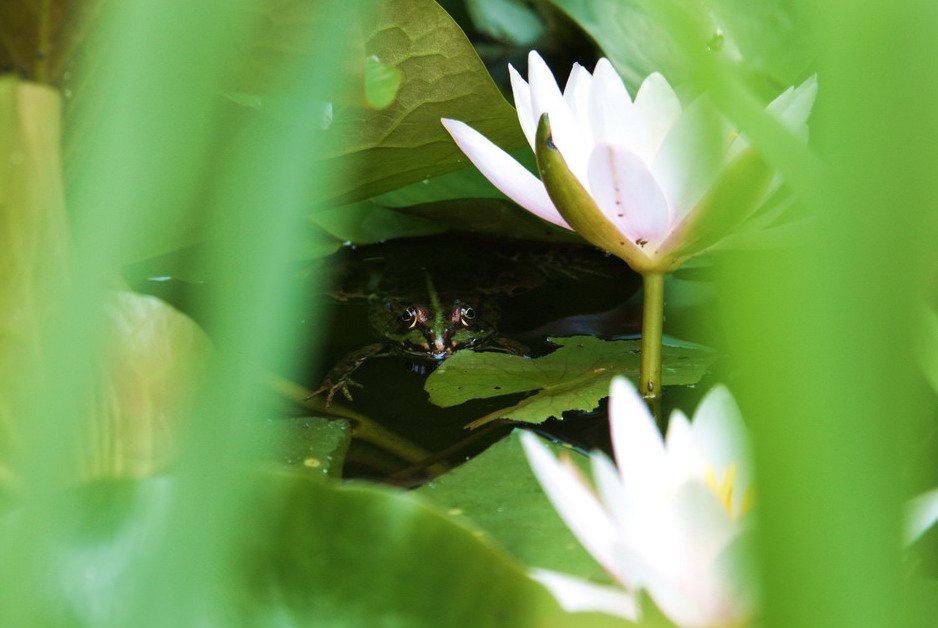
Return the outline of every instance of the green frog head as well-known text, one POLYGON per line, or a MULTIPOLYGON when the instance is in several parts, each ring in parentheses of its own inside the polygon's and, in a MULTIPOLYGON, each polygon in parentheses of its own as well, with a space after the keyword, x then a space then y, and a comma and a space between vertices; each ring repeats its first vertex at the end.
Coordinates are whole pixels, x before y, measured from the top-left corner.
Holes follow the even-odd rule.
POLYGON ((380 335, 393 343, 396 351, 402 354, 429 360, 443 360, 459 350, 484 344, 497 332, 498 310, 494 302, 481 295, 462 295, 451 297, 438 293, 428 273, 426 276, 426 291, 411 298, 387 298, 373 303, 369 316, 372 325, 380 335))

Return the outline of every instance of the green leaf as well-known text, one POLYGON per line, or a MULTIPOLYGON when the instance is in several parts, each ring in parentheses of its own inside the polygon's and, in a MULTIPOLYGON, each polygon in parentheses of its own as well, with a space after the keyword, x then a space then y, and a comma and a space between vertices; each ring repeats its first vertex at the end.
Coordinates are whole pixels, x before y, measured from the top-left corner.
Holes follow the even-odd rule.
POLYGON ((329 132, 339 139, 333 154, 339 171, 355 173, 334 192, 340 201, 359 200, 460 168, 467 161, 440 124, 440 117, 450 117, 466 122, 506 149, 520 146, 523 140, 514 110, 505 100, 458 25, 433 0, 373 0, 369 9, 361 12, 366 54, 375 57, 380 63, 401 73, 402 80, 393 103, 379 111, 361 107, 338 108, 329 132))
POLYGON ((419 216, 410 216, 405 213, 384 207, 369 200, 343 206, 330 208, 316 212, 310 219, 316 227, 334 238, 336 242, 348 242, 354 244, 371 244, 395 238, 423 236, 441 233, 446 230, 446 226, 419 216))
POLYGON ((0 283, 3 287, 3 297, 0 301, 0 371, 4 374, 0 383, 0 459, 0 486, 13 484, 12 456, 20 450, 23 439, 23 404, 32 394, 23 394, 31 388, 29 382, 38 381, 43 368, 44 343, 42 327, 49 304, 44 290, 61 282, 68 269, 65 254, 69 240, 61 178, 58 128, 61 115, 61 100, 52 88, 6 76, 0 78, 0 222, 0 283))
MULTIPOLYGON (((180 599, 175 616, 183 625, 220 626, 400 626, 410 628, 448 626, 573 626, 546 591, 476 530, 458 523, 431 504, 411 493, 366 485, 340 486, 296 475, 260 473, 253 481, 255 488, 235 523, 217 533, 227 551, 214 566, 200 565, 178 577, 203 579, 198 584, 215 592, 196 603, 180 599)), ((114 618, 133 618, 140 608, 129 608, 151 571, 150 562, 163 558, 152 549, 153 536, 174 531, 171 526, 176 480, 163 479, 136 483, 98 483, 73 490, 61 502, 69 516, 56 518, 43 532, 54 536, 54 553, 45 556, 44 582, 35 588, 41 598, 31 625, 128 625, 114 618)), ((31 520, 21 510, 0 525, 0 536, 20 531, 31 520)))
POLYGON ((756 3, 745 0, 711 0, 711 5, 739 48, 747 65, 768 75, 781 85, 795 85, 802 81, 813 61, 816 54, 812 22, 798 14, 797 2, 790 0, 764 0, 756 3))
MULTIPOLYGON (((358 203, 320 210, 310 217, 313 222, 340 241, 346 241, 356 244, 368 244, 397 238, 436 234, 452 230, 535 240, 583 242, 578 235, 540 219, 509 200, 499 191, 475 168, 470 167, 418 182, 358 203)), ((526 148, 515 152, 513 156, 532 170, 536 169, 531 151, 526 148)))
MULTIPOLYGON (((687 68, 678 47, 669 34, 648 14, 640 0, 548 0, 554 5, 569 16, 595 41, 629 86, 633 95, 644 78, 653 72, 661 72, 673 85, 685 81, 687 68)), ((700 42, 702 50, 707 42, 700 42)))
POLYGON ((251 550, 244 556, 240 573, 247 578, 244 614, 250 625, 270 625, 276 616, 289 616, 300 625, 358 626, 534 626, 554 607, 549 595, 475 531, 457 523, 412 494, 364 485, 337 487, 277 477, 257 505, 260 512, 270 513, 265 523, 250 530, 251 550))
MULTIPOLYGON (((496 397, 508 394, 535 391, 531 395, 512 405, 490 414, 469 425, 476 427, 499 417, 538 424, 551 417, 562 417, 563 412, 571 410, 591 411, 607 396, 611 379, 618 374, 638 380, 640 340, 605 341, 591 336, 575 336, 565 338, 549 338, 559 349, 545 356, 535 359, 505 354, 462 351, 447 360, 427 378, 425 388, 434 404, 445 407, 456 405, 472 399, 496 397)), ((690 385, 699 381, 716 358, 715 352, 699 345, 669 341, 663 346, 662 367, 664 385, 690 385)))
POLYGON ((273 452, 278 463, 297 471, 319 477, 327 476, 337 478, 341 476, 345 454, 351 440, 351 431, 347 421, 315 417, 269 419, 263 431, 271 441, 269 446, 260 448, 261 451, 273 452))
MULTIPOLYGON (((643 79, 652 72, 662 72, 673 86, 687 82, 694 67, 682 50, 693 50, 720 58, 729 64, 743 66, 739 75, 752 74, 784 86, 796 84, 803 80, 815 54, 811 31, 799 17, 793 0, 776 0, 754 3, 743 0, 714 0, 700 3, 672 2, 671 10, 682 12, 700 25, 700 40, 689 44, 675 40, 675 36, 659 24, 654 11, 660 7, 648 10, 642 0, 548 0, 583 28, 615 66, 634 94, 643 79)), ((766 90, 773 94, 776 86, 766 90)))
MULTIPOLYGON (((555 570, 584 578, 600 576, 605 573, 595 560, 583 548, 557 514, 531 470, 520 444, 518 429, 507 437, 464 464, 415 491, 448 508, 451 515, 464 517, 485 530, 503 547, 516 558, 529 565, 555 570)), ((548 442, 553 452, 564 451, 588 474, 588 457, 577 451, 548 442)))
POLYGON ((545 33, 545 23, 534 8, 518 0, 466 0, 466 8, 475 27, 482 33, 496 40, 516 46, 529 46, 538 40, 545 33))

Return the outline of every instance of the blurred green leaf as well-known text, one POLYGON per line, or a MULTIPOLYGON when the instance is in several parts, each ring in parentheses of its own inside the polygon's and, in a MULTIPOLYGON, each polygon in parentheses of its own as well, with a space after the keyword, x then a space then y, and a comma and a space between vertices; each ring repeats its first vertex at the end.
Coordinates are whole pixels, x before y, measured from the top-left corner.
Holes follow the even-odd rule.
POLYGON ((505 148, 520 146, 523 140, 514 110, 506 102, 458 25, 433 0, 373 0, 361 16, 366 55, 375 57, 380 63, 401 73, 403 80, 393 103, 379 111, 361 107, 337 107, 330 133, 333 137, 333 157, 339 170, 356 174, 334 194, 344 202, 362 199, 459 168, 467 162, 440 124, 440 117, 450 117, 465 121, 505 148))
POLYGON ((545 24, 535 9, 529 5, 518 0, 466 0, 466 8, 476 29, 494 39, 516 46, 528 46, 538 40, 545 32, 545 24))
MULTIPOLYGON (((448 508, 451 515, 465 517, 488 532, 498 543, 519 560, 529 565, 558 571, 586 578, 596 577, 605 573, 595 560, 586 552, 557 514, 530 468, 518 438, 520 431, 516 430, 507 437, 490 447, 486 451, 416 491, 448 508)), ((583 453, 548 442, 554 452, 564 451, 587 473, 588 459, 583 453)))
POLYGON ((130 292, 114 292, 105 301, 105 363, 92 395, 96 404, 87 419, 82 436, 80 468, 82 478, 115 477, 144 477, 163 469, 174 460, 189 426, 185 421, 192 409, 194 397, 204 379, 205 368, 213 354, 211 343, 203 330, 190 318, 159 299, 130 292))
MULTIPOLYGON (((472 399, 496 397, 508 394, 532 391, 536 392, 513 405, 490 414, 469 425, 475 427, 498 418, 503 418, 539 424, 551 417, 561 417, 564 410, 592 411, 608 393, 610 380, 617 375, 624 375, 634 380, 638 379, 640 340, 605 341, 591 336, 574 336, 565 338, 549 338, 559 348, 546 356, 535 358, 487 352, 462 351, 447 360, 427 378, 425 388, 432 402, 446 408, 472 399)), ((663 385, 690 385, 700 380, 716 357, 716 353, 702 346, 666 341, 662 350, 663 385)))
MULTIPOLYGON (((548 0, 554 5, 569 16, 593 39, 613 64, 631 89, 632 95, 645 77, 653 72, 662 72, 673 85, 683 81, 688 70, 681 56, 680 49, 669 34, 644 10, 642 0, 548 0)), ((705 49, 706 42, 700 42, 701 49, 705 49)), ((695 4, 692 10, 699 10, 699 5, 695 4)))
MULTIPOLYGON (((363 485, 336 486, 297 474, 257 474, 253 496, 243 504, 243 517, 235 534, 233 551, 218 568, 225 576, 213 594, 201 600, 197 613, 201 626, 405 626, 409 628, 448 626, 517 626, 570 625, 549 594, 477 531, 455 521, 412 493, 363 485)), ((43 605, 29 615, 34 625, 116 626, 134 624, 128 614, 126 593, 136 585, 135 565, 152 551, 147 540, 164 525, 180 481, 161 479, 137 483, 98 483, 81 487, 60 498, 71 517, 57 522, 55 551, 46 557, 43 605)), ((25 522, 19 512, 0 520, 0 537, 25 522)))
POLYGON ((16 456, 30 456, 20 448, 29 425, 23 421, 24 408, 29 406, 38 382, 42 381, 43 351, 48 349, 48 339, 40 323, 49 303, 48 289, 59 284, 65 274, 68 236, 59 161, 59 125, 62 101, 53 89, 10 76, 0 77, 0 223, 0 335, 0 486, 11 484, 15 476, 16 456))
POLYGON ((742 54, 745 64, 751 69, 765 73, 781 86, 796 85, 804 79, 816 55, 811 24, 798 15, 797 0, 763 0, 757 3, 744 0, 710 0, 710 5, 742 54))
POLYGON ((794 2, 787 0, 754 3, 743 0, 713 0, 699 3, 673 2, 672 10, 678 11, 700 26, 694 37, 700 40, 691 43, 675 40, 680 34, 660 24, 654 10, 647 8, 642 0, 548 0, 582 27, 613 63, 634 94, 644 78, 652 72, 661 72, 674 86, 688 81, 696 65, 686 56, 691 52, 724 60, 732 66, 740 66, 748 74, 770 78, 777 85, 767 90, 767 94, 775 93, 777 86, 798 85, 804 78, 815 55, 810 29, 798 17, 794 2))
POLYGON ((554 605, 548 594, 473 531, 456 523, 412 494, 362 485, 341 488, 284 477, 270 479, 256 508, 268 514, 263 523, 250 529, 246 538, 248 550, 237 572, 245 576, 244 617, 249 625, 271 625, 277 617, 292 617, 299 625, 366 626, 394 625, 407 626, 537 626, 554 605))

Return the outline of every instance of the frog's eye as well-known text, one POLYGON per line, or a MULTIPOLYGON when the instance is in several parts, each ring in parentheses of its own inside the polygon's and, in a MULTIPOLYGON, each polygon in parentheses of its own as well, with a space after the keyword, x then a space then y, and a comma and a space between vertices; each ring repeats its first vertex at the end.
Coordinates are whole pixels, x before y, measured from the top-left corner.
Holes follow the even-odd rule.
POLYGON ((408 308, 401 312, 400 316, 401 322, 408 323, 408 327, 411 328, 415 327, 417 322, 417 315, 416 311, 412 308, 408 308))
POLYGON ((468 306, 463 306, 460 313, 462 325, 468 325, 468 322, 474 320, 476 317, 476 312, 472 307, 468 306))

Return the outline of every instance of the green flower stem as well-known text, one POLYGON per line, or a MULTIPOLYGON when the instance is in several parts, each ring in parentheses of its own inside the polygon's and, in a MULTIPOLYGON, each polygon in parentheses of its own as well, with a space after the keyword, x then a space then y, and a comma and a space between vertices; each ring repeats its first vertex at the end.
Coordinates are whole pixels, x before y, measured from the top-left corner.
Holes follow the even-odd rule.
POLYGON ((661 371, 664 295, 664 274, 659 272, 647 272, 643 274, 644 300, 642 326, 640 366, 640 391, 656 419, 660 421, 661 371))

